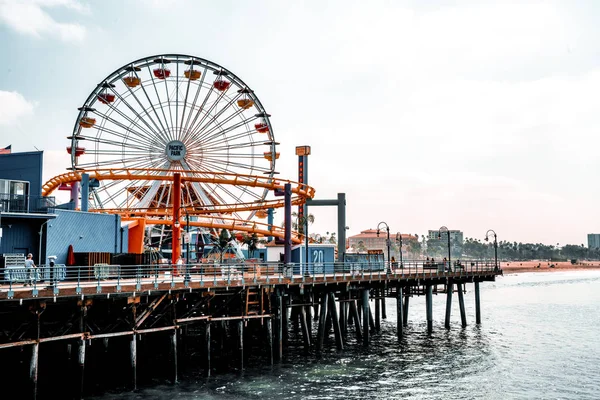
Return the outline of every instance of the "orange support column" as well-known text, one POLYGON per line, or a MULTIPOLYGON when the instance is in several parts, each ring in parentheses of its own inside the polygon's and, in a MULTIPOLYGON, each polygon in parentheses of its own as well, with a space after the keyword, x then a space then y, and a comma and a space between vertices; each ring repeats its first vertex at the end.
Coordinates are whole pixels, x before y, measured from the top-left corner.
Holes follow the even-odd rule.
POLYGON ((179 221, 180 217, 181 195, 181 175, 178 173, 174 173, 173 186, 173 204, 172 245, 172 255, 173 273, 178 275, 177 266, 177 262, 180 258, 181 253, 180 236, 180 228, 179 221))
POLYGON ((144 219, 139 219, 130 225, 129 224, 128 239, 128 252, 131 253, 142 254, 144 250, 144 239, 146 224, 144 219))

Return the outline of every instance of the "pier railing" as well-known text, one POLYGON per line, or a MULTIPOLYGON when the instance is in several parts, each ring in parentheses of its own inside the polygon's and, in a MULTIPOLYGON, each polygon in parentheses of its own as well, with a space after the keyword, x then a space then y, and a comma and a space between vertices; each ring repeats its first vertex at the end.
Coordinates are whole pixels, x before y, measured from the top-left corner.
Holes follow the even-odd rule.
POLYGON ((457 277, 484 274, 501 274, 493 260, 478 260, 456 263, 451 266, 446 263, 431 263, 420 260, 398 263, 380 262, 352 263, 348 262, 298 263, 261 262, 255 263, 223 263, 127 265, 96 264, 92 266, 67 266, 63 264, 45 265, 30 269, 18 266, 9 267, 0 269, 0 291, 7 291, 10 299, 16 291, 31 290, 34 298, 40 290, 50 290, 55 295, 59 295, 62 290, 74 290, 74 294, 82 293, 83 289, 95 288, 97 293, 107 292, 102 288, 109 288, 113 292, 187 287, 230 287, 257 284, 268 284, 289 283, 293 284, 329 282, 398 279, 422 279, 438 277, 457 277))

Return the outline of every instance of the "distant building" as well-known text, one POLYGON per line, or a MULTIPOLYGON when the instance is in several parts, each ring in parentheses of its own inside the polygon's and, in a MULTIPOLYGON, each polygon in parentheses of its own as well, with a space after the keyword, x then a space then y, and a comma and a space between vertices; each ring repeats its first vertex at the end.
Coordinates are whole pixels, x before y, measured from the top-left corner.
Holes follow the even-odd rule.
MULTIPOLYGON (((384 251, 385 259, 387 259, 387 232, 381 229, 378 237, 376 229, 367 229, 369 230, 362 231, 358 234, 347 238, 348 247, 351 248, 355 251, 380 250, 384 251)), ((418 236, 409 234, 393 233, 390 232, 390 256, 394 257, 397 261, 399 258, 399 242, 396 241, 396 237, 402 237, 403 252, 408 252, 407 246, 409 242, 418 240, 418 236)))
POLYGON ((439 231, 441 230, 430 230, 429 229, 427 238, 430 239, 439 239, 438 235, 441 235, 442 240, 447 238, 448 231, 450 234, 450 238, 452 243, 460 243, 462 246, 463 240, 463 232, 459 230, 439 231))
POLYGON ((588 248, 591 249, 596 248, 600 248, 600 234, 592 234, 594 233, 586 235, 588 236, 588 248))

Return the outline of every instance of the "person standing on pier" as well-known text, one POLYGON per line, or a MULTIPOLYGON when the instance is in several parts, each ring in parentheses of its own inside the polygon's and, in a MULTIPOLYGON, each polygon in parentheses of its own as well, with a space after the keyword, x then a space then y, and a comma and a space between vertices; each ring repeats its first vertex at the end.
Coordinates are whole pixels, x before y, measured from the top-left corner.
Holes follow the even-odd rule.
POLYGON ((25 283, 24 286, 31 285, 33 285, 33 283, 35 276, 36 271, 35 269, 37 268, 33 260, 33 255, 29 252, 25 261, 25 266, 27 275, 26 278, 28 282, 25 283))

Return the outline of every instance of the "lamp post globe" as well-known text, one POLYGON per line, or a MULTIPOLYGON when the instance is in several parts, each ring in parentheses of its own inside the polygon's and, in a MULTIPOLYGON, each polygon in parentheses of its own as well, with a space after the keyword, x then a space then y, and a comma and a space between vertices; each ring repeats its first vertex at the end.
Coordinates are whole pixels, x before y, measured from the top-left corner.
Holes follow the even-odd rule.
POLYGON ((385 226, 387 235, 386 239, 387 255, 388 271, 392 272, 391 271, 390 246, 390 231, 389 227, 387 223, 382 221, 378 224, 377 229, 377 235, 379 238, 380 230, 380 226, 383 225, 385 226))

